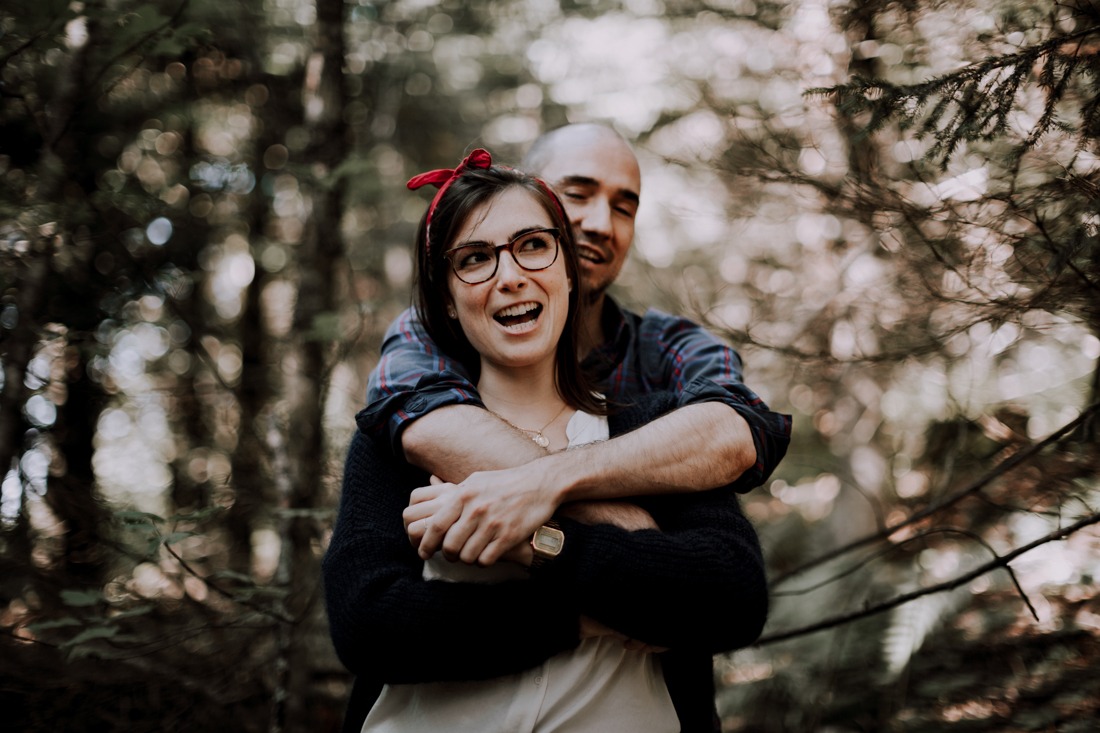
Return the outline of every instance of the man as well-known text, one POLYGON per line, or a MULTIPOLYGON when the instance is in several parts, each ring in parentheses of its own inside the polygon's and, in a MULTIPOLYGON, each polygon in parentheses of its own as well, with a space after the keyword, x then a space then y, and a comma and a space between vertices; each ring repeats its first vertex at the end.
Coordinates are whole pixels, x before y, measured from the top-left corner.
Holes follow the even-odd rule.
POLYGON ((611 634, 638 649, 656 643, 673 648, 661 658, 665 680, 684 731, 717 731, 710 654, 752 642, 766 617, 767 596, 758 544, 729 491, 704 491, 733 484, 742 491, 761 484, 786 452, 790 419, 772 412, 740 382, 740 360, 734 352, 691 322, 652 311, 640 316, 622 311, 606 293, 628 255, 640 193, 640 170, 631 148, 614 132, 598 125, 570 125, 539 138, 524 163, 557 190, 574 228, 582 256, 581 271, 591 302, 579 354, 603 379, 607 396, 617 404, 655 399, 674 409, 602 443, 552 455, 484 409, 470 380, 459 365, 436 352, 409 311, 389 328, 378 370, 371 376, 368 407, 357 417, 361 430, 379 440, 353 439, 337 526, 325 562, 326 601, 336 650, 357 679, 344 729, 357 731, 380 690, 384 667, 389 682, 485 678, 533 665, 585 637, 611 634), (376 564, 370 554, 381 530, 376 517, 393 514, 405 501, 395 487, 411 464, 453 483, 417 488, 404 512, 406 530, 424 559, 441 549, 450 557, 487 566, 540 530, 556 512, 564 532, 565 552, 533 571, 531 584, 444 589, 457 596, 445 624, 423 623, 410 593, 407 567, 376 564), (719 564, 745 596, 720 598, 708 592, 714 574, 695 584, 691 602, 683 593, 652 594, 653 566, 634 563, 623 530, 649 530, 646 541, 676 543, 686 551, 669 553, 664 575, 698 576, 696 553, 730 558, 719 564), (655 532, 654 513, 674 505, 679 519, 655 532), (408 633, 373 633, 411 623, 408 633), (639 505, 602 501, 632 496, 639 505), (388 449, 409 463, 383 456, 388 449))
MULTIPOLYGON (((468 563, 493 564, 510 548, 527 539, 565 503, 712 489, 737 481, 740 490, 748 490, 764 482, 787 450, 790 418, 773 412, 741 382, 739 356, 694 323, 652 311, 640 316, 622 311, 605 292, 621 271, 631 245, 641 188, 640 169, 631 147, 613 130, 596 124, 575 124, 556 129, 536 140, 522 166, 545 180, 558 193, 575 230, 581 256, 581 273, 590 299, 579 356, 603 378, 609 399, 622 402, 639 393, 670 391, 678 394, 680 408, 626 435, 579 450, 549 455, 525 435, 485 410, 463 369, 430 347, 410 310, 387 332, 381 362, 369 381, 368 407, 357 416, 361 430, 378 438, 387 437, 398 455, 448 482, 416 490, 404 515, 409 535, 425 559, 439 551, 468 563)), ((629 527, 629 508, 606 504, 597 505, 608 520, 629 527)))

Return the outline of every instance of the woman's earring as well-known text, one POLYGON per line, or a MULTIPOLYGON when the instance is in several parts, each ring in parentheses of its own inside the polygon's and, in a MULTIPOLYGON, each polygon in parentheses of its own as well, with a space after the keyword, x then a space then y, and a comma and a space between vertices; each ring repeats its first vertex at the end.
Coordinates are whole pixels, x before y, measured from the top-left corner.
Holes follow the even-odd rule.
POLYGON ((447 305, 447 315, 452 319, 457 319, 457 314, 453 306, 447 305))

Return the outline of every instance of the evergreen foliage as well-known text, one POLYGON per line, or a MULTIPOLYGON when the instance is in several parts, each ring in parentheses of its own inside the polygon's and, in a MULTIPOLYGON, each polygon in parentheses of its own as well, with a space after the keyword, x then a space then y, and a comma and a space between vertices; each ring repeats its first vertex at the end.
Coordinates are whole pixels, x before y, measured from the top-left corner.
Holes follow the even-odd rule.
POLYGON ((1006 55, 991 55, 964 68, 917 83, 899 84, 883 79, 856 76, 843 85, 808 90, 809 94, 832 95, 840 113, 849 116, 870 113, 864 130, 868 136, 895 122, 903 130, 914 130, 918 139, 930 137, 935 141, 925 154, 928 159, 939 162, 942 170, 965 142, 993 142, 1009 134, 1012 115, 1018 110, 1021 87, 1034 83, 1045 94, 1041 113, 1018 143, 1017 156, 1033 147, 1052 129, 1076 135, 1082 149, 1094 148, 1100 133, 1100 76, 1096 53, 1100 43, 1100 25, 1078 31, 1056 36, 1006 55))

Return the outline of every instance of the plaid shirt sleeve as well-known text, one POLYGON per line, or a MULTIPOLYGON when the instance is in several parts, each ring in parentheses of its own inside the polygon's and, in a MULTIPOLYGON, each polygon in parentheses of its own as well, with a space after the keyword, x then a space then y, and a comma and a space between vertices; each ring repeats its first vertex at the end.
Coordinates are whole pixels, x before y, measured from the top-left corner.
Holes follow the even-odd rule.
POLYGON ((726 403, 746 420, 750 427, 757 455, 756 464, 742 475, 734 485, 740 493, 764 484, 786 453, 790 441, 791 419, 789 415, 772 412, 761 398, 745 385, 742 378, 742 361, 736 352, 702 327, 686 319, 672 316, 650 309, 641 323, 642 364, 647 373, 643 379, 650 384, 661 385, 679 395, 679 406, 715 401, 726 403))
POLYGON ((383 341, 379 363, 369 377, 367 391, 367 406, 355 416, 359 430, 378 441, 388 444, 395 456, 403 456, 401 433, 410 422, 439 407, 454 404, 468 404, 484 406, 468 374, 462 365, 441 352, 422 327, 414 311, 411 307, 401 314, 388 328, 383 341))

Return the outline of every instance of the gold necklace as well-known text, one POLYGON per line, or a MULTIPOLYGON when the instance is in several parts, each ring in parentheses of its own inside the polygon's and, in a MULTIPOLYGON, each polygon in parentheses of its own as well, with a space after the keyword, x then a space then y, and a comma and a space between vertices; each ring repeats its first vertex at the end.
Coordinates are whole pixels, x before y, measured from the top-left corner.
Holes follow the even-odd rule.
POLYGON ((526 429, 516 425, 502 416, 494 412, 495 415, 516 429, 528 434, 532 441, 543 448, 549 447, 550 443, 549 439, 544 436, 542 431, 546 430, 567 408, 569 404, 565 404, 543 427, 537 430, 526 429))

